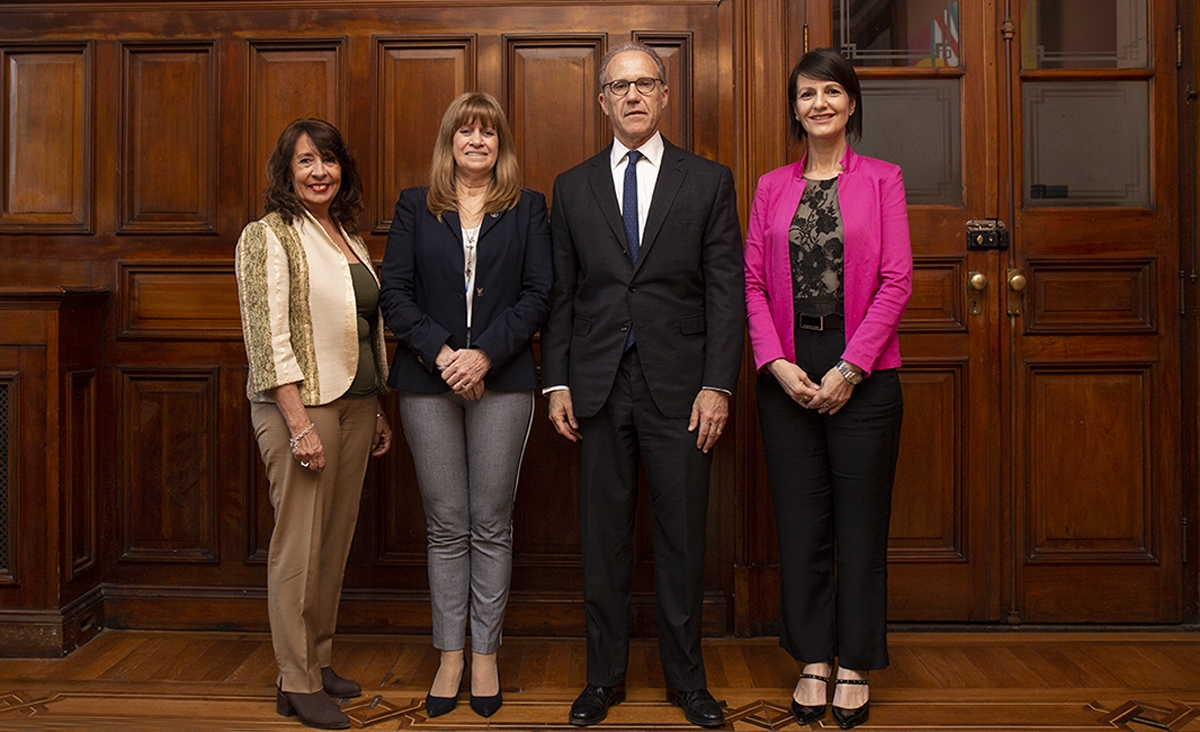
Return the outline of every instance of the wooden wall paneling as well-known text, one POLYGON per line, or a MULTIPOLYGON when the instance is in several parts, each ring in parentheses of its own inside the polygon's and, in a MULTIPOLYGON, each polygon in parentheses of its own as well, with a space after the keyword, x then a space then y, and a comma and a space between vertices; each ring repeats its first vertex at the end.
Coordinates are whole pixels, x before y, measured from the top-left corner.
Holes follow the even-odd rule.
POLYGON ((246 544, 243 556, 245 562, 266 565, 274 522, 273 507, 270 500, 270 488, 263 461, 249 416, 250 409, 246 409, 245 431, 246 465, 248 469, 242 480, 246 495, 244 499, 245 511, 244 521, 246 544))
POLYGON ((122 114, 121 217, 118 232, 129 234, 216 233, 218 166, 218 132, 221 122, 214 40, 122 44, 122 114))
POLYGON ((693 136, 694 64, 692 57, 693 45, 693 36, 692 32, 674 33, 647 32, 634 32, 634 39, 653 48, 663 60, 667 77, 664 81, 670 90, 668 104, 664 110, 660 122, 660 129, 665 137, 675 144, 688 150, 694 150, 695 141, 693 136))
POLYGON ((0 162, 0 233, 46 232, 91 234, 92 192, 92 43, 0 45, 0 62, 3 66, 2 129, 3 158, 0 162))
POLYGON ((99 550, 97 542, 97 455, 96 444, 99 425, 97 419, 98 373, 95 368, 68 371, 64 376, 65 404, 63 433, 66 437, 64 448, 62 477, 64 502, 62 509, 63 527, 63 574, 69 580, 74 580, 97 565, 99 550))
POLYGON ((403 424, 398 417, 393 423, 394 437, 393 447, 386 459, 390 469, 384 473, 388 479, 378 486, 375 501, 379 507, 375 527, 375 555, 370 559, 373 563, 382 566, 424 568, 426 547, 425 521, 411 453, 404 437, 403 424))
POLYGON ((119 300, 119 339, 145 339, 174 341, 201 340, 242 341, 241 319, 231 246, 226 262, 120 260, 116 262, 121 296, 119 300))
POLYGON ((294 119, 313 117, 325 119, 347 135, 345 40, 341 37, 295 38, 287 40, 250 39, 249 130, 251 141, 246 170, 253 173, 247 183, 246 222, 261 217, 263 210, 262 192, 266 186, 266 162, 284 128, 294 119))
POLYGON ((97 631, 90 619, 99 582, 99 575, 86 566, 71 575, 70 540, 64 536, 65 512, 71 506, 70 457, 63 450, 71 441, 72 392, 73 372, 97 369, 100 342, 96 334, 97 314, 103 291, 69 292, 61 288, 0 288, 0 388, 3 392, 7 492, 2 529, 6 558, 0 572, 0 655, 60 656, 97 631))
MULTIPOLYGON (((299 116, 322 116, 340 127, 351 143, 368 186, 368 241, 378 257, 398 190, 424 181, 438 123, 448 100, 468 87, 491 91, 504 103, 520 139, 526 185, 549 193, 555 175, 602 149, 610 134, 596 100, 598 58, 617 37, 643 39, 664 53, 673 94, 663 129, 672 141, 733 164, 734 85, 730 21, 744 4, 703 1, 591 6, 399 3, 382 10, 336 0, 329 6, 297 13, 272 1, 235 14, 217 6, 160 4, 144 14, 125 6, 88 4, 64 11, 58 23, 39 11, 16 16, 34 38, 59 34, 92 54, 88 38, 100 38, 86 70, 97 78, 94 168, 96 236, 38 240, 0 237, 0 253, 43 260, 90 246, 89 271, 121 293, 104 312, 105 361, 98 372, 98 420, 117 428, 95 434, 99 464, 96 527, 101 561, 88 567, 84 485, 71 497, 71 562, 82 579, 102 574, 105 621, 109 626, 265 628, 263 573, 273 520, 266 482, 249 423, 232 257, 236 231, 260 214, 265 162, 283 125, 299 116), (151 161, 169 156, 188 172, 161 178, 151 161), (211 147, 202 157, 167 145, 174 136, 211 147), (203 201, 196 178, 216 188, 215 198, 203 201)), ((514 516, 516 552, 508 631, 515 633, 581 634, 578 485, 576 449, 551 432, 540 395, 514 516)), ((400 443, 392 455, 371 465, 346 584, 342 628, 428 632, 424 518, 409 456, 400 443)), ((729 527, 739 489, 731 442, 717 449, 710 531, 706 633, 725 633, 731 613, 729 527)), ((638 631, 654 633, 648 561, 639 562, 638 631)), ((67 258, 39 266, 35 277, 54 279, 74 266, 67 258)), ((639 526, 640 557, 649 558, 649 525, 639 526)))
POLYGON ((599 63, 605 51, 606 36, 602 34, 553 34, 503 35, 504 56, 503 73, 509 119, 514 131, 516 151, 525 186, 551 195, 554 180, 559 173, 595 154, 607 143, 607 124, 598 103, 599 63))
MULTIPOLYGON (((758 177, 790 160, 784 102, 791 50, 798 45, 798 29, 804 25, 806 9, 802 0, 759 0, 735 4, 735 56, 733 72, 736 89, 736 159, 734 171, 741 222, 747 222, 758 177)), ((737 443, 738 506, 736 532, 734 630, 739 636, 777 632, 779 608, 778 549, 773 508, 763 452, 754 393, 757 378, 751 349, 747 344, 734 415, 737 443)))
POLYGON ((120 560, 183 563, 218 562, 218 477, 217 461, 220 438, 217 428, 217 367, 188 368, 184 366, 144 367, 119 366, 119 407, 121 415, 120 560))
POLYGON ((386 234, 400 193, 404 188, 426 184, 434 146, 443 112, 452 100, 461 93, 476 89, 476 35, 454 36, 374 36, 376 92, 376 144, 379 178, 373 187, 376 209, 374 233, 386 234))
MULTIPOLYGON (((19 373, 15 371, 0 370, 0 472, 0 556, 0 588, 17 585, 17 571, 20 555, 18 546, 20 509, 18 488, 21 484, 20 449, 22 436, 20 408, 19 373)), ((10 349, 0 349, 0 369, 6 369, 13 367, 7 363, 11 357, 10 349)), ((0 598, 5 596, 4 590, 0 589, 0 598)))

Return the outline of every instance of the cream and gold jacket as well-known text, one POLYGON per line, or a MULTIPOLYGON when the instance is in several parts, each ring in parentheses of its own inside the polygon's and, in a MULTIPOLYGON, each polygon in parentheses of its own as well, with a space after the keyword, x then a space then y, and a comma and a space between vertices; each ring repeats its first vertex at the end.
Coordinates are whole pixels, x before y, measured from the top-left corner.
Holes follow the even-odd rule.
MULTIPOLYGON (((271 401, 266 392, 286 383, 297 383, 302 401, 307 407, 328 404, 346 393, 358 369, 358 343, 356 301, 349 265, 340 249, 325 233, 308 211, 289 225, 277 212, 245 226, 236 248, 235 264, 244 337, 249 363, 247 394, 251 401, 271 401)), ((381 392, 386 390, 387 367, 382 318, 378 311, 370 323, 377 385, 381 392)), ((341 232, 353 250, 379 281, 362 238, 348 234, 341 232)))

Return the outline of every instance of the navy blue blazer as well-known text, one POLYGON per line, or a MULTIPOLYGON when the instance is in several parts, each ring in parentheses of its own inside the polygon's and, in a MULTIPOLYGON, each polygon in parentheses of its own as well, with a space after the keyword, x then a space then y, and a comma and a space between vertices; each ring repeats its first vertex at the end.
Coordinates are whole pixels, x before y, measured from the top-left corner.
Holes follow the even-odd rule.
MULTIPOLYGON (((468 346, 461 223, 457 212, 446 212, 440 222, 426 207, 427 187, 405 188, 396 205, 383 262, 380 303, 386 323, 399 341, 387 383, 394 388, 417 393, 438 393, 450 390, 435 367, 435 358, 444 343, 456 350, 468 346)), ((523 188, 516 208, 483 216, 478 244, 470 346, 485 351, 494 366, 484 379, 487 390, 513 391, 537 389, 537 375, 531 340, 548 316, 552 273, 551 248, 545 196, 523 188)))

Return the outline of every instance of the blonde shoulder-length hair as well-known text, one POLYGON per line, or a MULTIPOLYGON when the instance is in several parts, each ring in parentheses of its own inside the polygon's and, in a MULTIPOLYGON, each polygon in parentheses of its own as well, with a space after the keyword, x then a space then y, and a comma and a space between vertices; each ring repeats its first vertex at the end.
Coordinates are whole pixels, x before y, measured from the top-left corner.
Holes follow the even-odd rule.
POLYGON ((503 110, 492 95, 481 92, 467 92, 452 101, 443 116, 433 154, 427 198, 427 208, 440 220, 443 213, 458 210, 453 143, 456 132, 464 126, 476 123, 494 129, 498 137, 498 155, 484 203, 484 213, 493 213, 515 208, 520 196, 520 179, 513 135, 503 110))

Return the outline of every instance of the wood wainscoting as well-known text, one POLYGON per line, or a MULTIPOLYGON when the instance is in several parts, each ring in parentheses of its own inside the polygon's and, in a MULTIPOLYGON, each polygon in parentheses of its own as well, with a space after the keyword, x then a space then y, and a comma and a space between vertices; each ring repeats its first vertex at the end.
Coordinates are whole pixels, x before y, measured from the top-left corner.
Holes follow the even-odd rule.
MULTIPOLYGON (((241 228, 260 214, 265 159, 283 125, 298 116, 325 116, 342 130, 359 162, 368 206, 359 224, 374 259, 382 259, 392 207, 402 187, 423 183, 442 109, 461 90, 490 91, 508 111, 526 186, 549 193, 555 175, 603 148, 611 134, 597 103, 599 59, 615 43, 640 39, 663 54, 671 93, 662 129, 673 142, 733 167, 744 223, 759 175, 795 159, 784 98, 789 69, 807 48, 843 43, 834 26, 840 0, 98 0, 18 0, 0 5, 0 287, 108 291, 93 320, 65 319, 57 344, 95 346, 89 365, 64 369, 19 339, 0 342, 0 387, 27 400, 7 403, 0 506, 0 653, 62 654, 102 628, 260 631, 266 628, 265 561, 273 520, 249 416, 232 251, 241 228), (57 409, 27 399, 38 390, 63 396, 57 409)), ((1146 8, 1145 55, 1114 68, 1034 68, 1025 62, 1037 26, 1016 0, 958 0, 955 7, 956 57, 895 62, 857 58, 867 119, 889 108, 905 123, 862 143, 887 160, 925 149, 905 171, 915 260, 914 293, 901 328, 906 415, 889 555, 891 620, 954 623, 1177 623, 1195 621, 1197 532, 1196 466, 1196 281, 1181 238, 1180 168, 1196 164, 1194 147, 1179 147, 1198 25, 1190 4, 1164 0, 1117 3, 1146 8), (1129 132, 1133 195, 1119 204, 1031 201, 1037 122, 1062 140, 1076 137, 1055 104, 1082 99, 1090 115, 1129 132), (1008 249, 967 249, 967 219, 1008 219, 1008 249), (1114 88, 1141 102, 1115 105, 1114 88), (926 149, 909 143, 933 129, 926 149)), ((706 636, 773 634, 778 610, 778 548, 753 396, 755 373, 747 362, 712 472, 704 610, 706 636)), ((509 635, 575 636, 583 631, 575 448, 552 433, 540 399, 517 496, 509 635)), ((421 633, 429 628, 424 521, 408 448, 402 440, 369 470, 340 613, 343 631, 421 633)), ((633 625, 638 634, 654 633, 650 526, 644 510, 636 530, 633 625)), ((933 2, 864 2, 879 39, 910 39, 933 2)), ((1117 22, 1067 3, 1089 28, 1117 22)), ((1126 135, 1094 135, 1090 157, 1126 135)))

